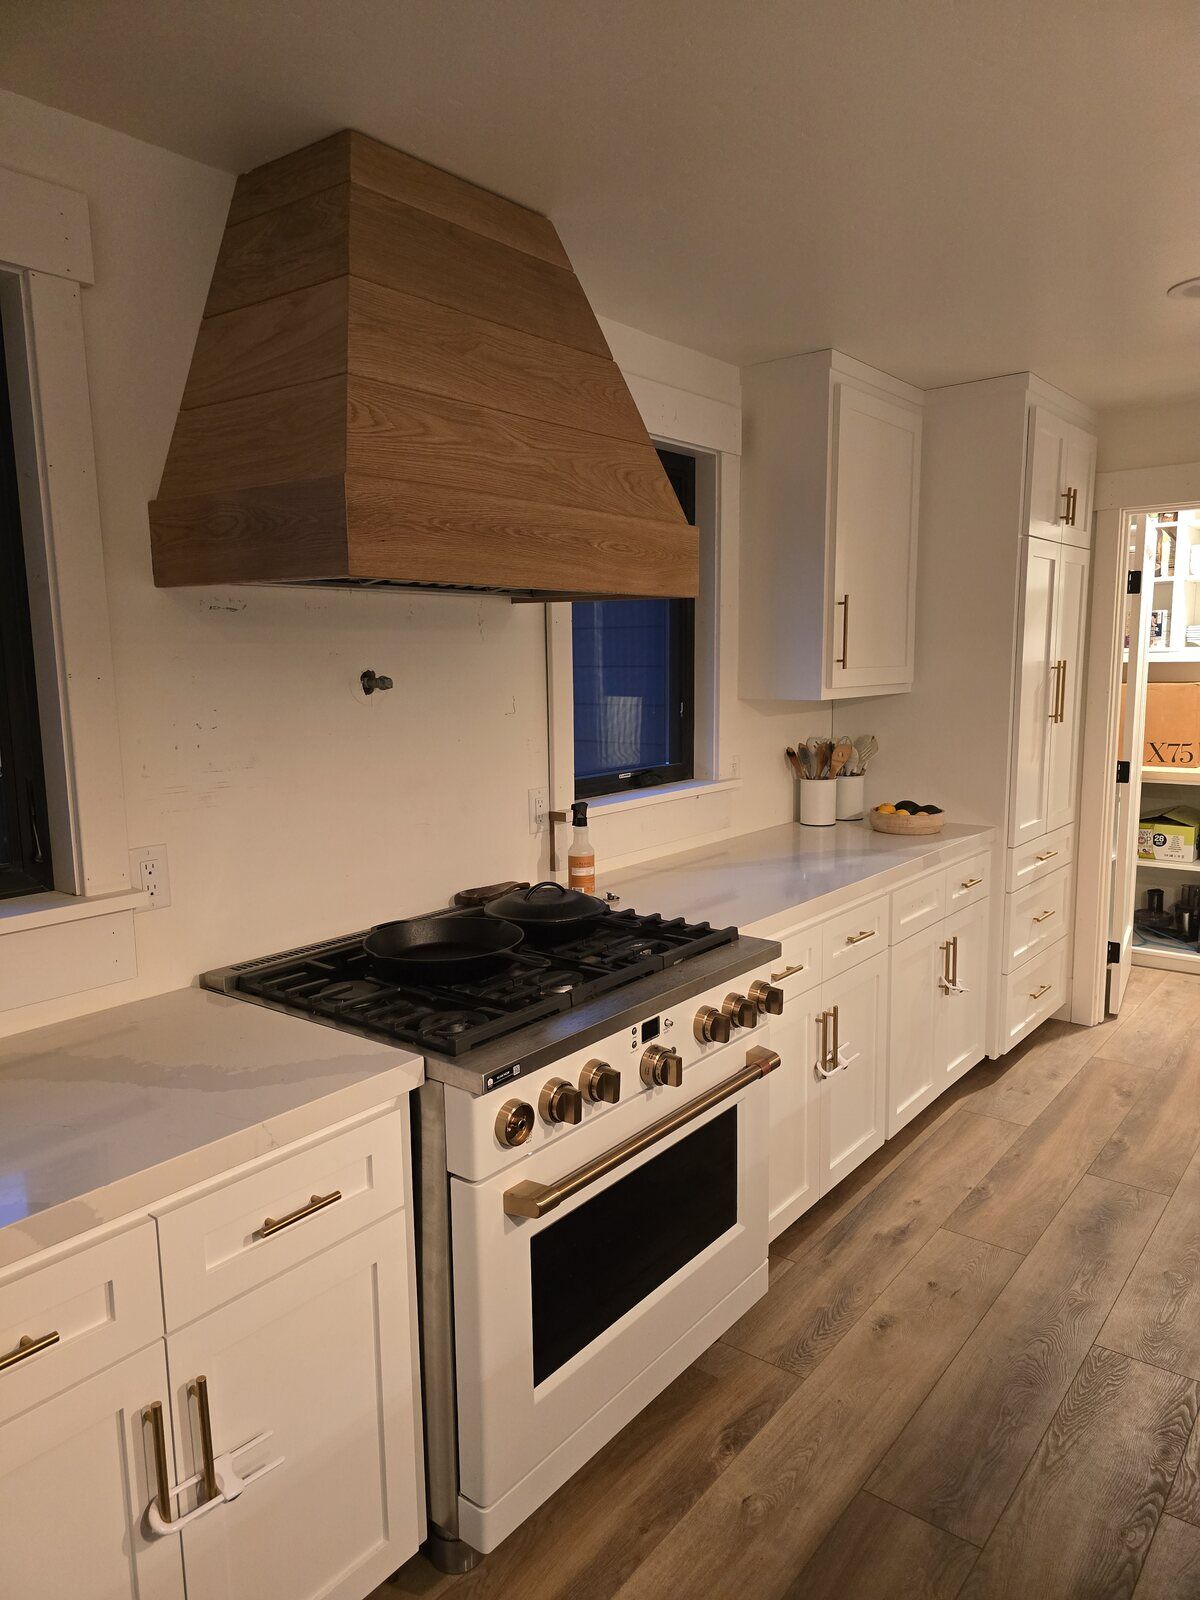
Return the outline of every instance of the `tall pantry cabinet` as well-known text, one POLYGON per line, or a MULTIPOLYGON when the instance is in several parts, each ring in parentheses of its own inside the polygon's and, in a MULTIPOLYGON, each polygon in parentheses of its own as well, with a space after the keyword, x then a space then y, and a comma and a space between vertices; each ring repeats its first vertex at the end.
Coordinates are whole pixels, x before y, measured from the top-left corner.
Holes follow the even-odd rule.
POLYGON ((1068 1001, 1073 903, 1072 859, 1078 794, 1090 573, 1091 511, 1095 464, 1094 418, 1082 406, 1029 373, 927 391, 924 406, 914 685, 910 694, 859 702, 849 733, 874 731, 882 747, 872 766, 871 800, 902 797, 939 803, 953 818, 994 825, 1002 842, 997 871, 1006 892, 991 896, 992 981, 987 1032, 989 1056, 1002 1054, 1068 1001))

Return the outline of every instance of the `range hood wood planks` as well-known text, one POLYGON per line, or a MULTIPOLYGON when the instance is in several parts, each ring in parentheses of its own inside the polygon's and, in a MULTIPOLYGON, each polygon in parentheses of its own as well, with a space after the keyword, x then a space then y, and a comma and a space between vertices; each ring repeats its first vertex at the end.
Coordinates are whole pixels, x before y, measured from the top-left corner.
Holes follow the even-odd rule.
POLYGON ((349 130, 250 173, 235 191, 158 497, 150 507, 155 580, 159 585, 241 583, 393 584, 563 596, 696 595, 699 550, 584 293, 549 220, 349 130))

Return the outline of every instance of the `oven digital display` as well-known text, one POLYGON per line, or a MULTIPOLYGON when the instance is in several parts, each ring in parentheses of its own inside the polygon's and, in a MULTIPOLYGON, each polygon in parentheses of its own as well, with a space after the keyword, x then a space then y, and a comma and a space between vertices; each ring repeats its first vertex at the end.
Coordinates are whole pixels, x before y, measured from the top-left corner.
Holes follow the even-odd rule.
POLYGON ((646 1045, 658 1037, 661 1030, 661 1020, 658 1016, 644 1022, 641 1026, 641 1044, 646 1045))
POLYGON ((530 1246, 534 1383, 539 1385, 738 1222, 738 1109, 735 1105, 630 1174, 609 1184, 588 1202, 532 1237, 530 1246))

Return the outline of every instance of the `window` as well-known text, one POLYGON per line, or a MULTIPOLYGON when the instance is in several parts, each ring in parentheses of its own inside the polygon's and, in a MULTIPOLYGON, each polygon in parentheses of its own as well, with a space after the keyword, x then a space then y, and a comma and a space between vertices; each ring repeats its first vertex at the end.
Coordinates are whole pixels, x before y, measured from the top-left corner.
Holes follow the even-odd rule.
MULTIPOLYGON (((584 798, 689 779, 694 775, 694 600, 647 599, 575 602, 572 609, 575 793, 584 798)), ((659 456, 690 524, 696 522, 696 459, 681 452, 659 449, 659 456)))
POLYGON ((40 738, 32 640, 7 373, 0 339, 0 898, 45 890, 52 882, 44 777, 40 738))

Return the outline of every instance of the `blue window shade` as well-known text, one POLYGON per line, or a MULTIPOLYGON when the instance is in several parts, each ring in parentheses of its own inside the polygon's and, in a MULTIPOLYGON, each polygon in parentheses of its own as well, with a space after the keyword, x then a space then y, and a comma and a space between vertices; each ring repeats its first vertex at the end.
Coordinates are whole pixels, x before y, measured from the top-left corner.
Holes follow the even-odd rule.
MULTIPOLYGON (((694 601, 647 599, 576 602, 572 607, 575 778, 577 796, 582 798, 629 788, 684 779, 693 776, 694 601)), ((694 460, 674 452, 659 452, 689 520, 694 520, 694 460)))

